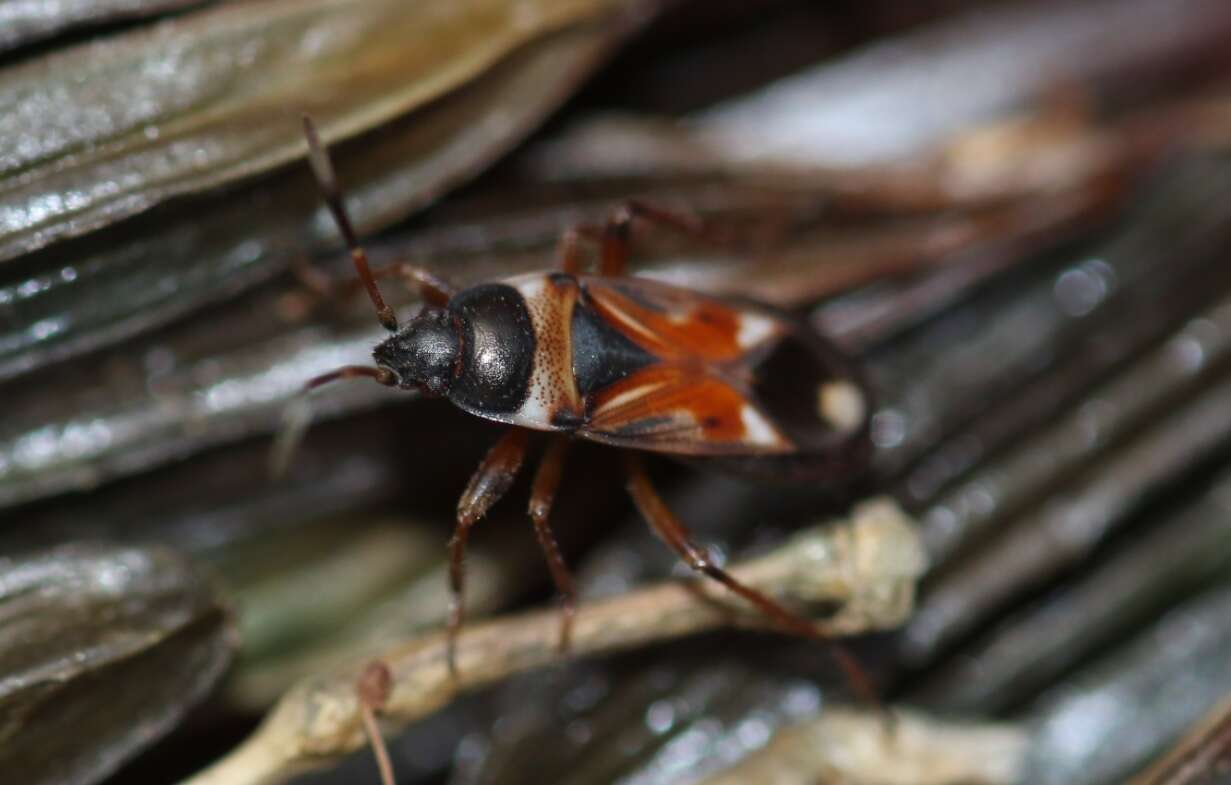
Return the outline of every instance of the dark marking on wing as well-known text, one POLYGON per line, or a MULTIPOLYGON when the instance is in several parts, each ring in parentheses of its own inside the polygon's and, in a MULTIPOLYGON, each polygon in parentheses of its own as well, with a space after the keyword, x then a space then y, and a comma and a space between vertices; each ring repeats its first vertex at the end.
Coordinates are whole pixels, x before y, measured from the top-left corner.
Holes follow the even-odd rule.
POLYGON ((623 333, 609 325, 587 304, 587 299, 583 295, 572 310, 572 355, 573 371, 579 392, 585 396, 609 386, 642 369, 657 362, 657 358, 626 337, 623 333))
POLYGON ((846 380, 862 388, 848 363, 819 339, 810 340, 793 331, 779 341, 751 369, 750 395, 781 430, 802 447, 830 448, 837 439, 846 437, 821 415, 818 393, 824 383, 846 380))

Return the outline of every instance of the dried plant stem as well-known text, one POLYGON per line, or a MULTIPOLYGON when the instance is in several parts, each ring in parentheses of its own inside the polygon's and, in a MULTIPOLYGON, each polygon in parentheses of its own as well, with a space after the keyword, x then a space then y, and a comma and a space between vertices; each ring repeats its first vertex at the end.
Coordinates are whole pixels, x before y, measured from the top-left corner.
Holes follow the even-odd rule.
POLYGON ((1196 785, 1222 782, 1231 770, 1231 696, 1228 696, 1202 719, 1196 723, 1172 749, 1144 771, 1129 781, 1126 785, 1196 785))
MULTIPOLYGON (((923 552, 913 525, 891 501, 873 500, 857 507, 851 519, 806 530, 772 553, 731 569, 740 580, 790 605, 839 607, 837 611, 818 621, 818 630, 836 636, 889 628, 902 623, 912 608, 916 581, 925 568, 923 552)), ((392 675, 392 690, 380 711, 383 720, 402 726, 440 709, 461 693, 558 660, 559 619, 555 612, 546 611, 506 617, 468 627, 459 638, 457 652, 460 678, 450 680, 445 658, 446 642, 443 632, 422 636, 386 650, 377 658, 392 675)), ((361 746, 365 740, 360 699, 354 686, 367 663, 359 663, 304 681, 284 696, 259 729, 235 751, 187 781, 183 785, 274 785, 303 770, 324 765, 361 746)), ((765 628, 766 620, 738 606, 725 589, 707 581, 671 582, 603 601, 582 605, 574 621, 571 655, 581 656, 613 651, 715 629, 726 624, 765 628)))
POLYGON ((1008 724, 974 724, 942 722, 914 712, 895 710, 895 734, 886 737, 880 714, 829 708, 813 719, 780 729, 766 746, 734 766, 703 781, 703 785, 740 785, 744 783, 771 783, 775 785, 1008 785, 1020 781, 1027 745, 1027 735, 1020 729, 1008 724))

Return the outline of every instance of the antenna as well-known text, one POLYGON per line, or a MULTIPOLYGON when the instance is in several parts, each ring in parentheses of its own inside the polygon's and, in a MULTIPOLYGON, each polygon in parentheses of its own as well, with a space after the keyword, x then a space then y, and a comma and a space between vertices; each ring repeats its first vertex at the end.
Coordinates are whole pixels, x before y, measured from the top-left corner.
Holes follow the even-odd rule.
POLYGON ((394 333, 398 327, 397 319, 392 309, 385 303, 370 269, 366 253, 359 243, 351 221, 344 205, 336 175, 328 153, 321 141, 311 117, 305 114, 303 118, 303 125, 308 147, 308 159, 325 202, 335 221, 348 249, 358 276, 376 309, 378 319, 384 328, 394 333))
POLYGON ((297 448, 311 423, 312 415, 309 396, 315 389, 339 380, 366 377, 386 386, 397 386, 396 374, 385 368, 364 366, 345 366, 310 379, 288 403, 283 411, 282 422, 276 435, 270 455, 269 471, 274 478, 283 476, 297 448))

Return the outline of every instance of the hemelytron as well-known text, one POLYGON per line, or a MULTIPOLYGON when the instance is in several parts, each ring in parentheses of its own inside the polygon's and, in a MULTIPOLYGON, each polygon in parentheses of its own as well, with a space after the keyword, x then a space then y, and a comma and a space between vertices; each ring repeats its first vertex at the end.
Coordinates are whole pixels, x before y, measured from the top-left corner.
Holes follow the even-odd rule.
MULTIPOLYGON (((789 464, 793 475, 808 470, 806 454, 826 463, 855 445, 865 424, 866 404, 845 363, 788 316, 764 306, 709 297, 647 279, 602 277, 555 272, 528 274, 458 292, 444 307, 430 306, 373 351, 376 364, 392 373, 397 386, 443 396, 475 416, 535 430, 564 432, 605 444, 684 456, 724 458, 729 468, 751 472, 776 464, 789 464)), ((780 470, 757 472, 779 478, 780 470)))
MULTIPOLYGON (((553 435, 533 480, 529 513, 564 604, 560 643, 566 649, 575 605, 573 582, 547 523, 570 441, 579 438, 625 449, 626 489, 657 534, 696 570, 724 584, 789 632, 818 638, 813 624, 715 566, 653 489, 639 453, 661 453, 704 467, 785 482, 836 482, 863 466, 868 454, 869 395, 854 365, 813 330, 784 311, 750 300, 720 297, 625 274, 630 224, 635 218, 693 234, 701 231, 693 220, 641 204, 626 204, 602 227, 581 227, 563 234, 557 270, 520 275, 457 291, 429 272, 402 262, 372 271, 348 219, 329 161, 310 123, 305 121, 311 160, 329 207, 350 250, 357 273, 390 336, 373 349, 374 366, 348 366, 309 380, 304 392, 342 378, 366 377, 385 385, 445 397, 465 412, 510 426, 481 463, 459 501, 456 528, 450 544, 450 576, 453 598, 449 622, 449 665, 455 674, 454 647, 462 621, 463 557, 469 530, 510 487, 525 457, 531 430, 553 435), (417 287, 426 305, 403 326, 380 294, 377 279, 397 276, 417 287), (580 242, 595 242, 600 253, 597 274, 582 273, 580 242)), ((861 689, 868 690, 855 665, 844 656, 839 659, 861 689)))

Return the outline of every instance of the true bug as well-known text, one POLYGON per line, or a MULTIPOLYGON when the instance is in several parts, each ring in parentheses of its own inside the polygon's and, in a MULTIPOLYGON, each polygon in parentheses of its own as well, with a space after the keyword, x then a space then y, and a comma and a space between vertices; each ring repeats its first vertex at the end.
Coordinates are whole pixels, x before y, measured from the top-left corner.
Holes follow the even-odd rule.
MULTIPOLYGON (((702 230, 690 219, 641 204, 627 204, 601 228, 583 227, 562 234, 558 270, 521 275, 457 291, 429 272, 403 262, 372 270, 344 206, 332 166, 310 120, 304 118, 310 161, 327 205, 348 248, 359 279, 390 336, 373 349, 374 366, 345 366, 307 381, 303 394, 335 380, 357 378, 446 398, 466 412, 510 426, 479 465, 461 497, 450 552, 449 668, 455 675, 454 646, 463 619, 464 553, 470 528, 509 490, 526 454, 529 430, 555 435, 534 477, 529 513, 556 586, 564 601, 559 645, 566 649, 575 605, 575 586, 547 523, 571 437, 624 448, 627 491, 655 532, 693 569, 725 585, 785 629, 801 636, 818 637, 812 623, 737 580, 711 561, 654 490, 638 452, 660 453, 705 467, 776 482, 830 482, 856 471, 868 456, 869 395, 857 369, 847 358, 789 313, 751 300, 717 297, 625 274, 631 222, 638 219, 697 235, 702 230), (397 275, 419 288, 425 307, 403 326, 381 296, 377 279, 397 275), (599 244, 598 274, 582 273, 579 242, 589 239, 599 244)), ((850 679, 866 696, 872 694, 858 667, 840 650, 835 650, 850 679)))

